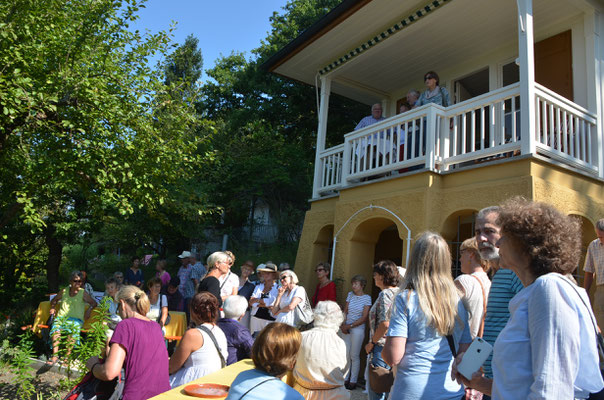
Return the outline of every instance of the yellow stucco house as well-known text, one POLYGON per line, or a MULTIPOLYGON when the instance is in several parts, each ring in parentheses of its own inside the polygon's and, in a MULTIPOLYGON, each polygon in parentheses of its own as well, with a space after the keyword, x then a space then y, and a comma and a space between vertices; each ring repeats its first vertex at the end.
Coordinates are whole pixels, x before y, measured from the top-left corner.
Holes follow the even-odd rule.
POLYGON ((472 235, 474 215, 480 209, 515 195, 550 203, 582 220, 584 245, 595 238, 593 223, 604 216, 604 161, 603 140, 604 2, 597 0, 481 0, 346 0, 265 63, 271 72, 316 86, 320 99, 314 184, 311 206, 306 215, 295 268, 303 284, 312 292, 316 283, 314 268, 319 261, 331 261, 340 301, 344 301, 352 275, 363 274, 370 282, 372 263, 387 258, 405 266, 414 236, 425 230, 439 231, 450 243, 454 257, 459 243, 472 235), (336 93, 367 104, 367 115, 373 103, 382 104, 386 120, 346 134, 341 145, 325 148, 330 93, 336 93), (423 75, 430 70, 437 71, 452 100, 450 107, 428 104, 403 113, 397 113, 409 89, 424 91, 423 75))

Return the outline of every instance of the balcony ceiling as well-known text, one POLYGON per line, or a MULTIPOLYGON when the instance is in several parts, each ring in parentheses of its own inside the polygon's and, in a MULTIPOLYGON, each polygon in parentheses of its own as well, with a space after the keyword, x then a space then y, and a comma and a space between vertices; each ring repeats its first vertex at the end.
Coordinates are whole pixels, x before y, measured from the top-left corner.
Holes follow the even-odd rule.
MULTIPOLYGON (((332 80, 332 92, 369 104, 380 100, 386 95, 421 79, 424 73, 429 70, 442 71, 447 65, 457 65, 506 46, 517 45, 517 9, 515 1, 487 0, 451 0, 414 23, 362 53, 330 73, 332 80)), ((272 72, 313 85, 318 71, 360 45, 426 5, 428 0, 371 0, 353 14, 324 33, 313 41, 307 41, 267 62, 272 72)), ((549 35, 557 25, 581 14, 586 6, 581 0, 533 0, 533 9, 536 41, 542 39, 545 31, 549 35)), ((444 81, 448 77, 440 76, 444 81)))

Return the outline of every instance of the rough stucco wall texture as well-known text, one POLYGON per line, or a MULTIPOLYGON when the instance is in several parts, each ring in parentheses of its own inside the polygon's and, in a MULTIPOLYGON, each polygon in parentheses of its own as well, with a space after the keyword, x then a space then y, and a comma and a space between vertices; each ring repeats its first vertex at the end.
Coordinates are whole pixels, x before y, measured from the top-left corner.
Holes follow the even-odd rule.
POLYGON ((478 210, 484 207, 497 204, 513 196, 520 195, 530 199, 548 202, 568 214, 572 213, 582 215, 593 222, 604 215, 604 193, 601 182, 589 179, 568 170, 558 169, 541 161, 530 159, 521 159, 502 164, 441 175, 427 172, 364 185, 341 191, 340 196, 326 200, 314 202, 307 213, 296 261, 296 272, 312 297, 316 283, 314 269, 318 254, 325 254, 326 243, 317 243, 317 238, 322 228, 332 224, 334 234, 344 226, 337 239, 333 278, 338 286, 338 300, 341 304, 350 288, 349 278, 358 273, 364 274, 368 281, 367 293, 371 293, 372 276, 371 271, 376 243, 381 232, 389 226, 396 225, 399 236, 403 241, 403 253, 401 258, 405 261, 407 229, 389 213, 379 209, 366 210, 350 219, 355 212, 370 205, 381 206, 393 212, 411 229, 411 238, 426 230, 441 231, 448 217, 461 210, 478 210))

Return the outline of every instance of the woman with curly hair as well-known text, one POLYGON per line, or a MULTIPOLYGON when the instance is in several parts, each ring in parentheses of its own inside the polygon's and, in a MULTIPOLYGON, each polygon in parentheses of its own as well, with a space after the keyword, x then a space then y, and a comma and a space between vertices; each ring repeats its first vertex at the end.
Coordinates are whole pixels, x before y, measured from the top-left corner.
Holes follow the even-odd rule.
POLYGON ((344 318, 343 313, 338 304, 332 301, 320 301, 313 310, 314 318, 314 328, 302 333, 302 342, 296 365, 293 371, 293 375, 295 380, 294 389, 301 393, 306 400, 350 400, 350 393, 345 387, 345 377, 349 370, 350 363, 345 342, 337 333, 344 318))
MULTIPOLYGON (((493 376, 492 380, 475 373, 470 381, 456 374, 467 386, 475 388, 495 399, 586 399, 591 393, 600 391, 604 385, 599 367, 595 321, 586 292, 574 284, 567 276, 577 267, 581 249, 581 234, 579 224, 576 220, 561 213, 553 207, 544 203, 531 202, 521 198, 515 198, 504 203, 498 222, 501 226, 502 236, 498 242, 501 267, 513 269, 525 287, 509 303, 510 319, 495 343, 492 362, 493 376)), ((459 354, 457 361, 461 360, 464 354, 459 354)))

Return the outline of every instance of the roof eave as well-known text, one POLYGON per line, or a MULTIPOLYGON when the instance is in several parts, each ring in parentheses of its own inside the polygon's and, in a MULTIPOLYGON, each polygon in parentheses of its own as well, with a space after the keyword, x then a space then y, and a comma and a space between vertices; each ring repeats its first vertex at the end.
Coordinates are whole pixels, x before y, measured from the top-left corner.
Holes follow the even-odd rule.
POLYGON ((277 52, 261 65, 260 68, 265 71, 272 72, 282 64, 336 26, 368 3, 373 0, 343 0, 340 4, 297 37, 277 52))

